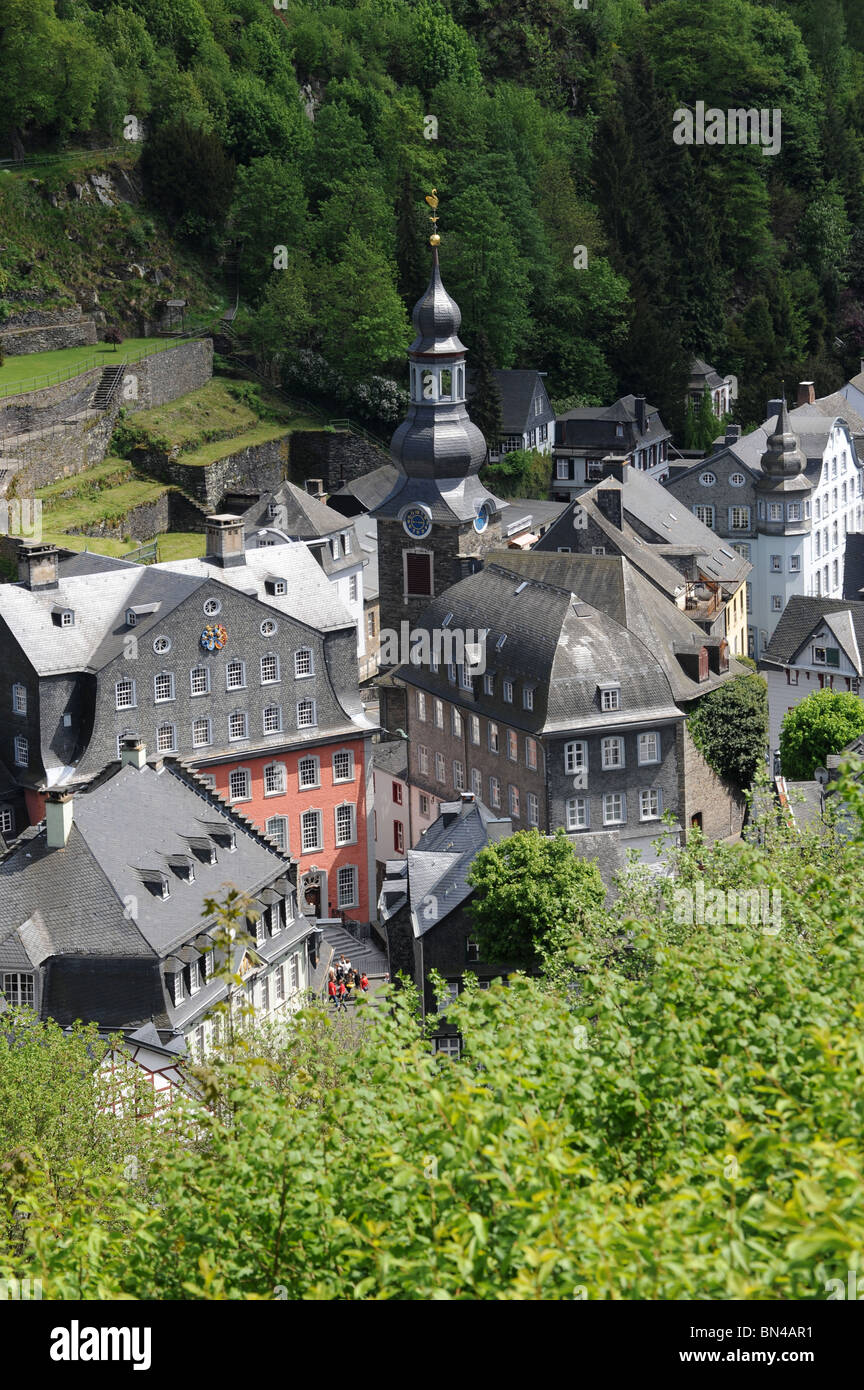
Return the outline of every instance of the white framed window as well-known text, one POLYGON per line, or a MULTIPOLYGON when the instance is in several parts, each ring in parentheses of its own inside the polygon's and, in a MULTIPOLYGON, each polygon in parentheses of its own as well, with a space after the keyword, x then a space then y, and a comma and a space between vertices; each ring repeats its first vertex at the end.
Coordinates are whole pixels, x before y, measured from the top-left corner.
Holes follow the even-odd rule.
POLYGON ((61 612, 61 626, 65 627, 69 627, 73 625, 75 620, 74 610, 66 609, 61 612))
POLYGON ((570 741, 564 745, 564 763, 565 773, 572 775, 588 767, 587 741, 570 741))
POLYGON ((228 715, 228 731, 229 741, 245 740, 248 736, 248 717, 245 711, 234 711, 228 715))
POLYGON ((423 745, 418 745, 417 750, 417 761, 419 774, 428 775, 429 765, 429 761, 428 748, 423 745))
POLYGON ((285 765, 280 763, 273 763, 264 766, 263 775, 264 796, 269 796, 286 793, 287 788, 287 775, 285 765))
POLYGON ((435 770, 436 780, 441 783, 446 783, 446 768, 444 755, 440 752, 436 752, 435 757, 435 770))
POLYGON ((229 798, 232 803, 236 801, 246 801, 251 799, 251 772, 247 769, 233 769, 229 775, 229 798))
POLYGON ((482 799, 482 773, 477 769, 471 769, 471 787, 473 795, 478 800, 482 799))
POLYGON ((314 675, 313 651, 307 647, 296 650, 294 659, 295 677, 297 679, 310 677, 314 675))
POLYGON ((504 679, 503 682, 502 692, 504 702, 511 703, 513 702, 513 682, 508 679, 504 679))
POLYGON ((337 873, 337 904, 340 910, 354 908, 358 905, 357 888, 357 870, 354 865, 339 866, 337 873))
POLYGON ((526 766, 533 771, 537 769, 537 741, 531 737, 526 737, 525 744, 525 756, 526 766))
POLYGON ((733 506, 729 508, 729 526, 730 530, 750 530, 750 512, 751 510, 749 506, 733 506))
POLYGON ((441 700, 436 698, 434 701, 434 723, 437 728, 444 729, 444 706, 441 700))
POLYGON ((308 755, 301 758, 298 763, 298 785, 300 790, 320 786, 320 764, 318 756, 308 755))
POLYGON ((511 816, 518 819, 521 815, 520 804, 520 795, 519 788, 511 783, 508 788, 509 810, 511 816))
POLYGON ((496 809, 500 808, 501 804, 500 782, 498 778, 490 776, 489 780, 490 800, 490 804, 492 808, 496 809))
POLYGON ((0 807, 0 831, 5 837, 14 834, 15 823, 14 812, 11 807, 0 807))
POLYGON ((343 803, 335 808, 334 815, 336 844, 341 846, 356 842, 356 827, 355 806, 350 803, 343 803))
POLYGON ((588 799, 584 797, 568 798, 565 804, 566 828, 570 831, 587 828, 589 824, 588 799))
POLYGON ((603 799, 603 819, 604 825, 620 824, 626 821, 626 810, 625 797, 623 793, 616 792, 604 794, 603 799))
POLYGON ((194 720, 192 727, 192 735, 193 747, 203 747, 208 746, 212 742, 211 725, 210 719, 205 717, 194 720))
POLYGON ((260 679, 262 685, 266 684, 275 683, 280 680, 279 661, 278 655, 274 653, 265 653, 260 658, 260 679))
POLYGON ((316 708, 316 702, 313 700, 303 700, 297 703, 297 724, 298 728, 311 727, 315 727, 317 723, 316 708))
POLYGON ((290 989, 292 993, 296 993, 299 988, 299 953, 293 953, 290 959, 289 966, 289 977, 290 989))
POLYGON ((208 667, 204 666, 198 666, 192 668, 190 672, 190 692, 192 696, 199 696, 208 694, 210 690, 210 672, 208 667))
POLYGON ((452 1035, 445 1035, 439 1036, 434 1039, 434 1050, 436 1055, 440 1054, 455 1059, 461 1058, 461 1037, 457 1034, 452 1035))
POLYGON ((613 736, 604 738, 601 742, 601 756, 602 766, 605 770, 624 767, 624 742, 623 738, 613 736))
POLYGON ((163 724, 157 727, 156 744, 157 752, 172 752, 176 751, 176 730, 174 725, 170 724, 163 724))
POLYGON ((715 509, 713 505, 707 504, 696 504, 693 508, 694 515, 706 526, 713 528, 715 516, 715 509))
POLYGON ((739 543, 733 543, 732 549, 748 562, 750 559, 750 543, 739 543))
POLYGON ((277 1005, 285 1002, 285 979, 284 966, 280 965, 274 973, 275 994, 277 1005))
POLYGON ((621 707, 620 688, 616 687, 603 687, 601 690, 601 707, 604 712, 618 711, 621 707))
POLYGON ((801 558, 798 554, 789 556, 789 566, 790 572, 800 572, 801 566, 801 558))
POLYGON ((130 678, 125 678, 115 682, 115 706, 117 710, 135 708, 136 702, 135 681, 130 678))
POLYGON ((320 810, 314 809, 303 812, 301 816, 301 846, 304 853, 323 849, 322 832, 322 818, 320 810))
POLYGON ((527 819, 530 826, 539 826, 539 801, 536 793, 527 793, 527 819))
POLYGON ((782 602, 782 596, 778 595, 772 595, 771 600, 771 612, 782 612, 783 605, 782 602))
POLYGON ((499 754, 499 729, 497 723, 490 721, 488 725, 488 743, 489 751, 496 754, 499 754))
POLYGON ((495 689, 495 678, 494 673, 487 673, 484 676, 484 693, 487 695, 494 695, 495 689))
POLYGON ((774 522, 778 522, 783 520, 783 504, 773 502, 768 505, 768 520, 774 522))
POLYGON ((456 790, 460 791, 464 790, 465 786, 464 766, 460 760, 453 760, 453 785, 456 790))
POLYGON ((463 729, 461 713, 455 707, 451 707, 451 732, 454 737, 461 737, 463 729))
POLYGON ((523 686, 523 708, 526 710, 533 710, 534 706, 534 692, 535 688, 532 686, 523 686))
POLYGON ((339 537, 333 537, 330 541, 331 556, 333 560, 338 560, 340 557, 339 537))
POLYGON ((782 555, 771 554, 770 559, 770 570, 773 572, 782 572, 782 555))
POLYGON ((264 708, 262 716, 262 727, 265 734, 281 732, 282 726, 282 714, 281 707, 272 705, 264 708))
POLYGON ((570 476, 570 461, 559 457, 556 461, 556 476, 557 480, 569 480, 570 476))
POLYGON ((175 687, 174 674, 170 672, 160 672, 154 676, 154 699, 157 704, 175 700, 175 687))
POLYGON ((713 472, 707 471, 700 474, 699 478, 700 484, 707 487, 716 484, 716 476, 713 472))
POLYGON ((349 602, 356 603, 358 599, 358 580, 356 574, 349 577, 349 602))
POLYGON ((35 974, 23 972, 4 972, 2 976, 2 993, 10 1007, 23 1007, 33 1009, 35 1005, 35 974))
POLYGON ((417 691, 416 696, 416 705, 418 718, 423 721, 427 719, 426 702, 426 698, 425 693, 421 691, 417 691))
POLYGON ((510 761, 518 762, 518 737, 515 731, 511 730, 507 730, 506 736, 507 742, 507 756, 510 761))
POLYGON ((226 666, 226 688, 229 690, 245 688, 246 683, 245 672, 245 663, 239 659, 232 659, 226 666))
POLYGON ((375 634, 375 615, 374 611, 369 611, 367 614, 367 636, 370 638, 374 638, 375 634))
POLYGON ((478 716, 472 714, 470 717, 470 739, 472 744, 479 745, 480 741, 480 721, 478 716))
POLYGON ((12 685, 12 709, 15 714, 23 715, 27 715, 27 689, 23 684, 17 683, 12 685))
MULTIPOLYGON (((800 521, 801 517, 801 507, 800 503, 789 503, 787 506, 787 519, 790 521, 800 521)), ((844 492, 845 490, 845 483, 844 485, 844 492)))
POLYGON ((601 545, 596 546, 592 546, 592 555, 599 556, 605 556, 606 552, 605 546, 601 545))
POLYGON ((338 750, 332 755, 333 782, 350 782, 354 780, 354 755, 352 750, 338 750))
POLYGON ((660 734, 655 731, 647 731, 639 734, 637 744, 637 760, 639 765, 655 764, 660 761, 660 734))
POLYGON ((656 788, 640 789, 639 798, 639 815, 641 821, 660 819, 662 800, 660 789, 656 788))

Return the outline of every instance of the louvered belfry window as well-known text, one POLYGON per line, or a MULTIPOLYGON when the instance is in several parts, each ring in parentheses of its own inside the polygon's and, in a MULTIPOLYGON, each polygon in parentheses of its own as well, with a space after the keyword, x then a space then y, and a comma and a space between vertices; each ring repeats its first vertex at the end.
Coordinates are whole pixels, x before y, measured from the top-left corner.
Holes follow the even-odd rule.
POLYGON ((406 578, 407 592, 416 595, 432 595, 431 554, 408 552, 406 556, 406 578))

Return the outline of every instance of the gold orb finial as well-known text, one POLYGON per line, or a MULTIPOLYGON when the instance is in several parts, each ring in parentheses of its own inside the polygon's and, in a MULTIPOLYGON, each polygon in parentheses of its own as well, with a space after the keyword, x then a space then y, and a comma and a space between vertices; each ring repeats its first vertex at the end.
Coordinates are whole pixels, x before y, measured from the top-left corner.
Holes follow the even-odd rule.
POLYGON ((431 194, 425 196, 425 200, 432 210, 432 214, 429 219, 433 224, 433 232, 430 238, 430 246, 437 247, 440 243, 440 237, 437 230, 437 224, 438 220, 437 209, 439 202, 437 194, 437 189, 433 188, 431 194))

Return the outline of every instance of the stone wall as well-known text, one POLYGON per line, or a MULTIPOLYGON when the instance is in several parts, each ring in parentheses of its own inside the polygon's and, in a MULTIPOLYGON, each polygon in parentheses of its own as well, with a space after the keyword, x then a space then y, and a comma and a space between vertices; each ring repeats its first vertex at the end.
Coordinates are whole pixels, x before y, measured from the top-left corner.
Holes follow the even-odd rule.
POLYGON ((163 405, 206 385, 213 375, 213 344, 211 339, 200 339, 155 353, 127 367, 121 391, 122 403, 130 413, 163 405))
POLYGON ((122 540, 128 536, 138 541, 144 542, 169 531, 194 531, 203 533, 206 529, 205 513, 195 507, 181 494, 166 488, 165 492, 154 500, 134 507, 118 519, 80 527, 70 528, 69 533, 122 540))
POLYGON ((108 411, 100 415, 93 414, 64 426, 58 426, 41 438, 30 441, 24 451, 14 455, 24 460, 11 482, 8 494, 20 498, 32 496, 35 490, 67 476, 72 476, 101 462, 106 457, 121 403, 117 396, 108 411))
POLYGON ((79 322, 82 318, 82 308, 80 304, 69 308, 48 311, 31 309, 19 311, 11 314, 3 321, 3 329, 49 326, 79 322))
POLYGON ((184 463, 182 455, 174 457, 154 448, 138 447, 133 450, 132 461, 135 467, 153 477, 178 487, 208 512, 217 511, 226 492, 240 490, 254 490, 262 493, 276 490, 288 474, 289 444, 290 435, 286 435, 271 441, 241 449, 209 464, 184 463))
POLYGON ((335 491, 343 484, 369 473, 388 461, 383 453, 365 440, 346 431, 297 431, 292 435, 290 458, 291 480, 301 484, 308 478, 322 478, 325 492, 335 491))
POLYGON ((83 319, 77 322, 38 327, 0 330, 0 340, 7 355, 19 355, 84 346, 95 346, 97 341, 95 322, 90 319, 83 319))
POLYGON ((739 834, 743 825, 746 802, 733 786, 722 779, 711 769, 694 743, 684 721, 678 726, 677 737, 679 788, 679 804, 682 809, 682 821, 685 837, 689 834, 694 818, 700 816, 703 834, 709 842, 739 834))
POLYGON ((52 426, 75 414, 88 408, 103 370, 97 367, 65 382, 40 390, 13 396, 4 401, 0 401, 0 439, 21 432, 38 430, 52 426))

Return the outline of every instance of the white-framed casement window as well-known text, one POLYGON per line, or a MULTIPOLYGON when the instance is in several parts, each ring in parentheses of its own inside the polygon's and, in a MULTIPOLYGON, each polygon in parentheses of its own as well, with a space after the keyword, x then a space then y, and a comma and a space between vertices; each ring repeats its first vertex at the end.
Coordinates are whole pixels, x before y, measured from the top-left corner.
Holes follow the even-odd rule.
POLYGON ((196 666, 191 669, 190 674, 190 692, 192 696, 199 696, 208 694, 210 690, 210 675, 209 668, 205 666, 196 666))
POLYGON ((287 774, 285 765, 281 763, 272 763, 264 766, 263 771, 264 796, 270 796, 284 794, 287 790, 287 774))
POLYGON ((458 760, 453 760, 453 782, 454 788, 458 791, 464 790, 465 786, 464 764, 458 760))
POLYGON ((313 700, 303 700, 297 703, 297 728, 311 727, 315 727, 317 723, 316 708, 316 702, 313 700))
POLYGON ((779 522, 783 520, 783 503, 770 502, 768 508, 768 519, 772 522, 779 522))
POLYGON ((603 799, 603 821, 604 825, 620 824, 626 822, 626 799, 624 793, 617 792, 604 794, 603 799))
POLYGON ((460 688, 473 693, 473 677, 470 662, 466 661, 458 664, 458 672, 460 688))
POLYGON ((660 762, 660 734, 655 731, 648 731, 639 734, 637 742, 637 759, 639 765, 653 764, 660 762))
POLYGON ((425 721, 427 717, 426 700, 425 692, 420 691, 416 691, 416 703, 417 715, 420 720, 425 721))
POLYGON ((504 702, 511 703, 513 702, 513 682, 508 679, 503 679, 502 692, 504 702))
POLYGON ((713 529, 715 518, 715 509, 713 504, 696 504, 693 508, 694 515, 705 525, 713 529))
POLYGON ((535 686, 523 686, 523 708, 526 710, 533 710, 534 706, 534 698, 535 686))
POLYGON ((356 603, 358 599, 358 580, 356 575, 349 576, 349 602, 356 603))
POLYGON ((125 678, 115 682, 115 706, 117 710, 136 708, 136 696, 135 681, 130 678, 125 678))
POLYGON ((308 755, 301 758, 298 763, 298 785, 300 790, 317 787, 320 785, 320 762, 318 756, 308 755))
POLYGON ((12 687, 12 709, 14 714, 21 715, 27 715, 27 687, 20 683, 15 683, 12 687))
POLYGON ((587 828, 589 824, 588 799, 584 797, 574 797, 566 800, 565 805, 566 827, 568 831, 572 831, 587 828))
POLYGON ((15 824, 14 810, 10 807, 4 806, 0 808, 0 833, 7 837, 14 834, 15 824))
POLYGON ((154 699, 157 704, 175 700, 175 681, 173 672, 162 671, 154 676, 154 699))
POLYGON ((262 727, 265 734, 281 732, 282 728, 282 712, 280 706, 271 705, 264 708, 262 715, 262 727))
POLYGON ((288 838, 288 819, 284 816, 275 816, 267 819, 265 823, 265 830, 267 834, 278 846, 283 852, 287 852, 289 847, 288 838))
POLYGON ((781 595, 771 595, 771 612, 782 612, 783 606, 781 595))
POLYGON ((352 750, 337 750, 332 756, 332 770, 334 783, 352 782, 354 778, 354 755, 352 750))
POLYGON ((770 568, 771 572, 782 572, 782 555, 772 554, 770 557, 770 568))
POLYGON ((750 514, 751 510, 749 506, 733 506, 728 508, 729 520, 729 529, 735 531, 745 530, 750 530, 750 514))
POLYGON ((284 966, 280 965, 274 973, 275 995, 277 1005, 285 1002, 285 979, 284 966))
POLYGON ((572 775, 582 770, 587 770, 588 760, 587 741, 569 741, 564 746, 564 763, 565 773, 572 775))
POLYGON ((569 480, 570 476, 570 461, 559 457, 556 461, 556 480, 569 480))
POLYGON ((175 752, 177 747, 176 730, 174 724, 163 724, 157 727, 156 742, 156 746, 157 752, 175 752))
POLYGON ((790 572, 800 572, 801 566, 801 559, 800 555, 794 554, 789 556, 789 568, 790 572))
POLYGON ((186 971, 180 970, 173 975, 173 999, 175 1006, 181 1004, 187 998, 187 988, 184 977, 186 971))
POLYGON ((461 1050, 462 1044, 460 1035, 455 1034, 453 1035, 445 1035, 439 1036, 434 1039, 434 1050, 436 1055, 440 1054, 455 1059, 459 1059, 461 1055, 461 1050))
MULTIPOLYGON (((787 506, 787 518, 789 521, 796 522, 801 520, 801 503, 789 503, 787 506)), ((844 485, 844 493, 845 491, 845 483, 844 485)))
POLYGON ((495 678, 494 673, 485 673, 483 678, 484 682, 484 693, 487 695, 494 695, 495 691, 495 678))
POLYGON ((461 738, 463 730, 462 719, 461 713, 454 707, 451 707, 451 732, 452 736, 461 738))
POLYGON ((446 768, 444 755, 440 752, 436 752, 435 757, 435 772, 436 780, 440 783, 446 783, 446 768))
POLYGON ((299 988, 299 953, 293 953, 290 959, 289 966, 289 977, 290 989, 292 993, 296 993, 299 988))
POLYGON ((344 803, 334 808, 335 836, 337 845, 345 845, 355 843, 357 838, 356 829, 356 807, 351 803, 344 803))
POLYGON ((531 770, 537 770, 537 743, 535 739, 531 737, 526 737, 525 742, 525 756, 526 766, 531 770))
POLYGON ((424 793, 419 793, 419 812, 422 817, 427 818, 430 816, 430 799, 428 795, 424 793))
POLYGON ((204 747, 210 745, 212 741, 212 735, 211 720, 205 717, 194 720, 192 727, 192 737, 193 747, 204 747))
POLYGON ((482 773, 477 769, 471 769, 471 787, 474 797, 478 800, 482 798, 482 773))
POLYGON ((277 683, 280 679, 280 672, 278 655, 274 653, 265 653, 260 658, 260 679, 262 685, 266 684, 277 683))
POLYGON ((509 784, 508 789, 509 811, 511 816, 517 818, 521 816, 521 802, 519 788, 512 784, 509 784))
POLYGON ((404 853, 404 827, 403 822, 397 820, 393 822, 393 842, 394 852, 400 855, 404 853))
POLYGON ((234 802, 251 800, 251 773, 249 769, 233 769, 229 775, 229 801, 234 802))
POLYGON ((501 802, 500 780, 491 775, 489 779, 490 804, 492 808, 496 809, 500 808, 501 802))
POLYGON ((480 741, 480 722, 479 717, 475 715, 470 715, 470 739, 472 744, 479 745, 480 741))
POLYGON ((35 974, 23 972, 4 972, 2 976, 2 993, 9 1007, 24 1007, 32 1009, 35 1007, 35 974))
POLYGON ((19 735, 14 738, 14 760, 16 766, 29 766, 29 741, 27 737, 19 735))
POLYGON ((624 739, 615 735, 601 739, 601 754, 602 768, 607 769, 620 768, 624 766, 624 739))
POLYGON ((322 828, 322 812, 317 809, 311 809, 303 812, 301 816, 301 846, 303 854, 323 849, 322 828))
POLYGON ((313 651, 308 648, 302 648, 295 651, 294 662, 294 667, 295 679, 300 679, 310 677, 314 675, 313 651))
POLYGON ((499 754, 499 729, 497 723, 490 721, 488 725, 488 743, 489 751, 496 754, 499 754))
POLYGON ((660 788, 649 788, 639 790, 639 813, 640 821, 659 819, 662 812, 662 797, 660 788))
POLYGON ((444 706, 442 701, 436 698, 434 701, 434 723, 437 728, 444 729, 444 706))
POLYGON ((226 689, 231 690, 245 688, 246 683, 245 668, 245 662, 239 659, 233 659, 226 664, 226 689))
POLYGON ((527 818, 529 825, 536 827, 539 825, 539 801, 536 793, 527 793, 527 818))
POLYGON ((234 711, 228 715, 228 731, 229 741, 239 741, 248 738, 248 714, 244 711, 234 711))
POLYGON ((621 692, 619 686, 608 685, 600 688, 601 700, 601 707, 604 712, 618 711, 621 707, 621 692))
POLYGON ((354 908, 358 905, 357 882, 357 866, 347 865, 338 867, 337 874, 337 905, 339 909, 347 909, 354 908))
POLYGON ((514 730, 507 730, 507 756, 510 761, 518 762, 518 736, 514 730))
POLYGON ((189 993, 190 997, 198 993, 204 984, 201 968, 201 964, 200 960, 195 960, 189 964, 188 968, 189 974, 189 993))
POLYGON ((427 747, 423 745, 417 745, 417 758, 418 772, 423 775, 428 775, 429 765, 429 751, 427 747))
POLYGON ((330 539, 331 558, 334 560, 339 560, 340 556, 339 537, 334 537, 330 539))

